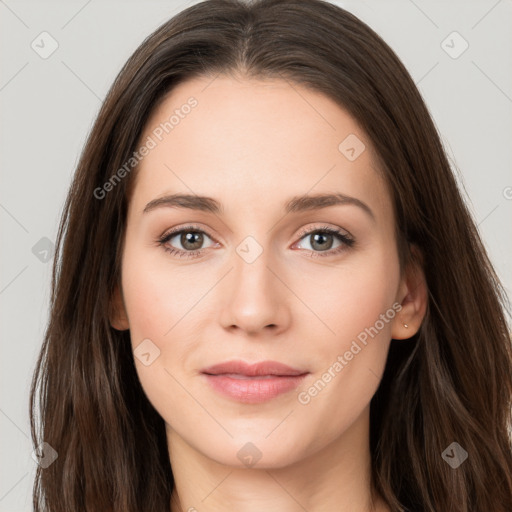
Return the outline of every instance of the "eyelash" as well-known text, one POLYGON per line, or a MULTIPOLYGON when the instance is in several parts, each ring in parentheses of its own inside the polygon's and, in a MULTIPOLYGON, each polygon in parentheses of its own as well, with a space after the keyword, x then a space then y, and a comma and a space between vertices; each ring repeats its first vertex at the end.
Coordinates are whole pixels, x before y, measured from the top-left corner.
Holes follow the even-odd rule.
MULTIPOLYGON (((339 239, 342 243, 340 247, 326 251, 310 251, 314 257, 324 257, 333 256, 353 246, 355 242, 354 239, 341 230, 327 226, 323 226, 309 230, 303 230, 299 235, 299 240, 309 235, 320 233, 325 233, 333 235, 339 239)), ((192 251, 184 251, 173 247, 169 248, 166 243, 177 235, 186 232, 190 232, 206 234, 210 238, 215 241, 208 233, 196 226, 189 225, 165 234, 157 240, 158 245, 162 247, 164 250, 172 255, 184 256, 189 259, 201 256, 203 249, 192 251)))

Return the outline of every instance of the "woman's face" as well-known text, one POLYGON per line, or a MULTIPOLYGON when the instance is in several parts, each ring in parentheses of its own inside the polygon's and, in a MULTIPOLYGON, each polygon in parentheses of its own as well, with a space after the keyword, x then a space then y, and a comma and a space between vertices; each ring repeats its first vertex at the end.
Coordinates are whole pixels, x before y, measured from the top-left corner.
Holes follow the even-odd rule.
POLYGON ((349 115, 326 96, 285 81, 237 80, 221 76, 215 79, 197 78, 178 85, 153 113, 139 142, 146 145, 130 202, 122 260, 122 310, 112 322, 117 329, 130 329, 137 372, 146 395, 166 423, 170 443, 183 443, 217 462, 230 465, 286 466, 325 449, 335 441, 367 436, 369 403, 380 383, 391 338, 409 337, 403 326, 405 309, 399 311, 407 289, 401 279, 394 230, 394 215, 389 191, 376 169, 369 139, 349 115), (296 371, 262 365, 258 377, 242 365, 212 370, 211 366, 239 361, 251 364, 273 360, 296 371), (161 199, 175 194, 189 196, 172 202, 161 199), (318 195, 338 195, 338 199, 312 200, 318 195), (172 230, 185 232, 172 235, 160 244, 172 230))

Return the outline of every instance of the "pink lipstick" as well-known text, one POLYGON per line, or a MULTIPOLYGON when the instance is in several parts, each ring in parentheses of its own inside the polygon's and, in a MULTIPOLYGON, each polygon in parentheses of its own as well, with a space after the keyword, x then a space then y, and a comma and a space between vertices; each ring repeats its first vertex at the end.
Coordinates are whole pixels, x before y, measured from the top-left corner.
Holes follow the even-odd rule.
POLYGON ((238 360, 221 363, 207 368, 201 371, 212 388, 219 393, 240 402, 250 404, 261 403, 295 389, 309 372, 291 367, 275 361, 267 361, 251 364, 238 360))

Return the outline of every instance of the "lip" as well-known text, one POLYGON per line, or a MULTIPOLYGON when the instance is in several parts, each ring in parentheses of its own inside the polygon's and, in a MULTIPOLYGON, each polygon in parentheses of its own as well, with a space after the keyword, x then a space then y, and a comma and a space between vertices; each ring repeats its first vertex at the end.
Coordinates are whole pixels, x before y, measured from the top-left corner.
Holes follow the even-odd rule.
POLYGON ((208 383, 216 392, 242 403, 262 403, 296 388, 309 372, 291 367, 275 361, 264 361, 252 364, 237 360, 222 363, 206 368, 201 371, 208 383))

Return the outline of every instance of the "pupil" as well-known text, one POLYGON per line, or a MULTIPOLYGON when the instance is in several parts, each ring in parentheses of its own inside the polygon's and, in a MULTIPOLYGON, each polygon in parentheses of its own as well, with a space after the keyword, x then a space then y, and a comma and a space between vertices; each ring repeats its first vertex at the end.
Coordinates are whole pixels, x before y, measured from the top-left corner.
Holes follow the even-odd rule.
POLYGON ((184 248, 191 250, 195 250, 200 248, 202 244, 203 240, 202 234, 197 232, 186 232, 181 235, 181 243, 184 248))
POLYGON ((313 239, 312 247, 321 250, 327 250, 331 248, 332 244, 332 235, 328 234, 325 234, 317 233, 312 235, 313 239), (327 244, 327 246, 325 245, 326 237, 330 237, 330 243, 327 244), (315 247, 316 243, 320 243, 319 247, 315 247))

